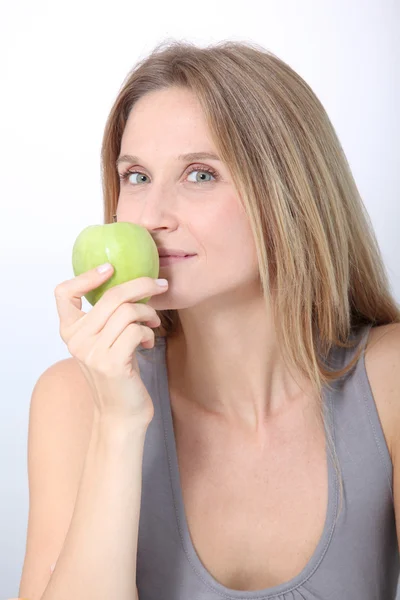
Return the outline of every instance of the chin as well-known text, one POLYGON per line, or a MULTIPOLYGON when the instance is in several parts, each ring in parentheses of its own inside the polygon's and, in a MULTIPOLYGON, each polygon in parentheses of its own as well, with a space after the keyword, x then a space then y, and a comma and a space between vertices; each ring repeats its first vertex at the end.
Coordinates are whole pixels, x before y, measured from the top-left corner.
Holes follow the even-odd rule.
POLYGON ((199 303, 192 300, 194 299, 185 298, 183 293, 179 298, 173 296, 172 293, 170 298, 170 290, 168 289, 164 294, 160 295, 152 296, 147 304, 153 308, 157 310, 179 310, 189 308, 199 303))
POLYGON ((164 301, 166 300, 160 301, 154 301, 150 300, 147 304, 153 308, 158 311, 165 310, 178 310, 188 308, 187 304, 180 302, 180 303, 172 301, 164 301))

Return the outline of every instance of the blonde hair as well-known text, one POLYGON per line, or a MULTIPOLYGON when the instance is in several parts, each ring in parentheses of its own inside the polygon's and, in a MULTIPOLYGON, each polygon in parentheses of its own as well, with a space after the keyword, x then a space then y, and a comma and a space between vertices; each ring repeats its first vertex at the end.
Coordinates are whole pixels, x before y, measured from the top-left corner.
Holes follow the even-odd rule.
MULTIPOLYGON (((119 181, 116 165, 120 150, 121 139, 129 113, 137 101, 149 92, 175 87, 191 90, 200 103, 219 156, 229 170, 252 229, 257 252, 262 292, 269 307, 272 300, 277 335, 283 358, 289 368, 308 377, 319 396, 323 387, 351 372, 364 348, 359 348, 350 362, 339 370, 332 370, 325 361, 333 345, 350 349, 358 342, 350 339, 364 325, 383 325, 400 321, 400 308, 393 297, 374 231, 334 128, 323 106, 309 86, 293 69, 272 53, 253 43, 226 41, 202 49, 189 42, 168 41, 160 44, 130 71, 119 92, 106 123, 101 151, 104 200, 104 222, 110 223, 117 207, 119 192, 119 181)), ((158 312, 167 337, 177 330, 179 319, 177 310, 162 310, 158 312)), ((160 335, 161 329, 157 328, 154 335, 160 335)))

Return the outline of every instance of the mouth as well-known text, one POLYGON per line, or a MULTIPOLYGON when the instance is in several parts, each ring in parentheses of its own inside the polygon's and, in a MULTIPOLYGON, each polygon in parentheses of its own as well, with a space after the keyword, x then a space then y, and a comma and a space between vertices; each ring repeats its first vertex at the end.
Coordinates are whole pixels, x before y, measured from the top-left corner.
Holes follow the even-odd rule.
POLYGON ((173 264, 182 263, 186 262, 190 259, 195 257, 197 255, 192 255, 178 256, 171 255, 167 256, 161 256, 159 257, 159 261, 160 267, 167 266, 173 264))

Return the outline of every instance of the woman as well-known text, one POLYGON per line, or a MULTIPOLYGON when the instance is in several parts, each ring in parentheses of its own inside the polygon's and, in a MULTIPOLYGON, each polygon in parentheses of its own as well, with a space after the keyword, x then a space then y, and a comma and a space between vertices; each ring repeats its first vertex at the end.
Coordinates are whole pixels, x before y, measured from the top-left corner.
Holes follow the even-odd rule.
POLYGON ((179 260, 160 259, 160 277, 169 281, 166 288, 145 277, 109 289, 88 314, 81 312, 81 297, 110 277, 114 270, 92 271, 58 285, 55 292, 62 336, 73 358, 54 364, 40 377, 32 395, 29 445, 31 502, 27 548, 19 595, 36 600, 82 599, 171 600, 236 598, 388 600, 395 597, 399 566, 395 517, 400 514, 396 468, 400 350, 400 309, 393 298, 372 227, 339 142, 325 110, 305 81, 277 57, 256 45, 228 42, 205 48, 179 42, 158 47, 129 73, 108 117, 102 147, 105 222, 130 221, 148 228, 162 255, 191 255, 179 260), (147 305, 137 301, 152 295, 147 305))

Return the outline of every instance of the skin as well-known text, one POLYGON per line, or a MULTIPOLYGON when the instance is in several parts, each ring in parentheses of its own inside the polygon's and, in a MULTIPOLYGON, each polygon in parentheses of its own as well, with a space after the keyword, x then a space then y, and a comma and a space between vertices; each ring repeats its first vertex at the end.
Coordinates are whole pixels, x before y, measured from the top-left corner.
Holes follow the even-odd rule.
POLYGON ((255 245, 249 223, 241 205, 228 168, 222 161, 208 160, 185 162, 177 160, 178 155, 198 151, 218 152, 196 97, 188 90, 172 88, 147 94, 133 107, 122 136, 120 155, 128 154, 140 157, 140 162, 118 164, 120 174, 126 169, 136 173, 121 183, 117 214, 118 221, 130 221, 146 227, 158 246, 183 249, 198 256, 187 261, 160 268, 160 276, 169 279, 168 292, 150 299, 149 305, 156 309, 178 309, 182 326, 179 332, 168 341, 169 360, 174 387, 182 398, 188 398, 198 414, 225 425, 231 430, 241 431, 251 439, 260 442, 264 440, 273 424, 290 423, 294 427, 306 406, 313 405, 309 383, 296 372, 294 380, 283 363, 278 349, 272 313, 266 308, 260 285, 255 245), (201 171, 205 167, 216 169, 219 181, 201 171), (188 175, 189 166, 199 164, 197 171, 188 175))

